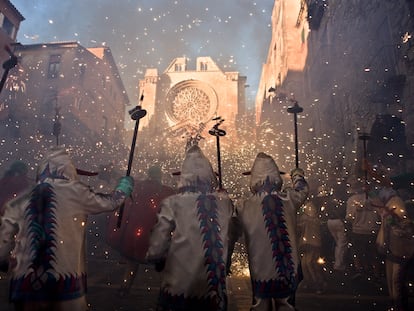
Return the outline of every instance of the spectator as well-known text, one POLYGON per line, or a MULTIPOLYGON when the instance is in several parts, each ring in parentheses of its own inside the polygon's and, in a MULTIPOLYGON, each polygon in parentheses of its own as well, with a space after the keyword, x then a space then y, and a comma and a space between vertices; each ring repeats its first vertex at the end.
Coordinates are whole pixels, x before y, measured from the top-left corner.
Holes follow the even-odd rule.
POLYGON ((4 204, 8 201, 16 197, 23 192, 28 189, 33 182, 31 182, 27 175, 28 171, 27 165, 21 161, 13 162, 0 181, 0 215, 4 214, 3 213, 4 204))
POLYGON ((399 311, 406 311, 410 310, 408 304, 408 286, 407 281, 408 269, 414 258, 414 222, 409 217, 404 202, 395 190, 389 186, 385 186, 375 192, 371 192, 370 196, 372 204, 379 208, 382 217, 381 226, 376 242, 381 253, 385 255, 386 267, 385 271, 387 281, 388 291, 392 301, 392 310, 399 311))
POLYGON ((192 310, 209 311, 227 310, 226 270, 229 226, 233 211, 232 203, 226 191, 216 191, 217 180, 210 163, 196 144, 188 149, 182 165, 179 187, 179 193, 163 200, 157 222, 150 237, 150 243, 146 257, 148 261, 156 265, 157 270, 162 271, 162 279, 157 311, 172 310, 188 311, 192 310))
POLYGON ((303 283, 302 288, 306 288, 320 295, 324 291, 326 284, 322 272, 322 267, 319 261, 321 257, 321 223, 318 217, 319 215, 317 208, 312 199, 307 200, 301 209, 298 215, 298 223, 299 241, 298 245, 301 258, 301 266, 303 274, 303 283))
POLYGON ((85 226, 88 215, 113 210, 120 206, 131 192, 133 187, 132 177, 123 177, 112 194, 101 194, 95 193, 87 186, 79 181, 77 171, 65 149, 61 147, 54 147, 38 167, 37 176, 37 183, 30 192, 20 196, 6 204, 4 214, 1 219, 0 232, 0 262, 5 262, 9 260, 9 269, 11 273, 10 298, 17 310, 38 310, 59 311, 64 310, 83 311, 87 310, 86 295, 85 240, 85 226))
POLYGON ((339 276, 343 275, 347 267, 348 240, 346 228, 345 224, 346 206, 346 190, 342 188, 342 183, 333 189, 332 199, 330 203, 327 207, 327 227, 335 243, 334 248, 334 260, 333 269, 335 274, 339 276))
POLYGON ((351 229, 350 235, 351 249, 354 267, 356 274, 354 277, 359 277, 363 275, 369 277, 380 278, 380 261, 375 243, 379 228, 380 222, 380 217, 376 208, 371 205, 368 199, 366 187, 360 180, 353 180, 350 184, 350 196, 347 201, 346 220, 350 223, 351 229))

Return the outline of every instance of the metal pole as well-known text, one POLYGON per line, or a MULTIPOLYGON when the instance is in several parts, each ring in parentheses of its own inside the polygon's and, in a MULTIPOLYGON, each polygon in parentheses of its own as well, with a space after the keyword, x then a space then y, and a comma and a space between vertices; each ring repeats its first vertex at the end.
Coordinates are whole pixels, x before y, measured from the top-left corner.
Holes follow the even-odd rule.
POLYGON ((359 134, 359 139, 363 140, 363 148, 364 166, 364 175, 365 193, 367 198, 368 196, 368 192, 367 188, 368 182, 368 170, 365 166, 367 163, 367 140, 371 139, 370 138, 370 136, 368 133, 364 133, 364 132, 359 134))
POLYGON ((298 135, 297 118, 297 113, 294 113, 294 124, 295 142, 295 158, 296 168, 300 167, 299 166, 299 162, 298 147, 298 135))
MULTIPOLYGON (((136 107, 129 111, 131 118, 132 119, 136 121, 132 140, 127 169, 126 176, 130 176, 131 171, 132 167, 132 162, 134 157, 134 153, 135 149, 137 136, 139 125, 139 120, 145 116, 147 112, 139 106, 136 106, 136 107)), ((124 204, 122 204, 120 208, 118 213, 117 228, 120 228, 122 221, 123 214, 124 208, 124 204)), ((142 94, 140 101, 142 102, 143 98, 142 94)))
POLYGON ((218 166, 219 188, 220 190, 223 189, 222 178, 221 161, 220 144, 220 139, 218 135, 216 137, 217 156, 218 166))
POLYGON ((220 124, 225 120, 220 117, 217 117, 213 119, 216 123, 210 131, 209 129, 209 134, 216 137, 217 157, 218 165, 219 189, 222 190, 223 188, 222 180, 221 159, 220 146, 220 142, 219 140, 221 136, 225 136, 226 132, 223 130, 218 128, 220 124))
POLYGON ((295 158, 296 168, 300 167, 299 166, 299 162, 298 145, 298 133, 297 118, 297 114, 303 112, 303 108, 299 106, 297 101, 292 99, 291 101, 295 104, 294 105, 290 107, 288 107, 287 111, 288 113, 292 113, 294 116, 294 129, 295 149, 295 158))
POLYGON ((60 121, 60 107, 58 107, 57 100, 56 98, 55 115, 55 120, 53 124, 53 134, 56 138, 56 145, 59 146, 59 136, 61 132, 61 126, 62 128, 60 121))
POLYGON ((134 130, 133 135, 130 152, 129 156, 128 165, 127 169, 126 176, 130 176, 131 171, 132 167, 132 163, 134 156, 134 152, 136 144, 137 135, 139 126, 139 121, 138 119, 135 123, 135 127, 134 130))

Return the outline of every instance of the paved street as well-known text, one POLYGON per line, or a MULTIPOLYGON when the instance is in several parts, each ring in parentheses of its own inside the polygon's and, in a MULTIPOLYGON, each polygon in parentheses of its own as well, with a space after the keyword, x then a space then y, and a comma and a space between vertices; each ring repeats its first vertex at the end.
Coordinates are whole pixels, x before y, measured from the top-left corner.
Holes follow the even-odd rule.
MULTIPOLYGON (((91 259, 88 266, 89 270, 88 284, 89 288, 88 299, 92 311, 148 311, 155 310, 156 301, 159 288, 160 275, 149 266, 141 266, 136 281, 129 296, 121 297, 116 293, 121 281, 125 264, 117 259, 91 259)), ((299 288, 296 299, 296 306, 299 311, 330 310, 341 311, 369 311, 386 310, 389 302, 383 282, 377 283, 360 278, 352 280, 348 275, 341 281, 331 277, 327 279, 327 288, 324 293, 318 294, 299 288)), ((229 280, 229 311, 248 311, 251 299, 249 281, 247 277, 231 276, 229 280)), ((13 311, 12 307, 7 301, 8 282, 4 274, 0 274, 0 311, 13 311)), ((410 301, 410 306, 414 311, 414 296, 411 292, 410 301)))
MULTIPOLYGON (((118 290, 122 281, 127 262, 115 251, 105 244, 99 234, 88 235, 88 293, 87 297, 90 305, 90 311, 155 311, 161 275, 154 270, 152 266, 141 265, 129 295, 123 297, 118 294, 118 290)), ((339 277, 331 275, 327 266, 325 273, 326 288, 324 292, 319 294, 305 288, 298 288, 296 300, 296 308, 300 311, 332 310, 337 311, 385 311, 389 304, 388 296, 385 279, 374 281, 361 277, 355 278, 352 274, 339 277)), ((247 266, 247 258, 242 244, 236 243, 237 251, 233 254, 232 271, 235 273, 228 278, 228 285, 229 311, 249 311, 251 300, 250 282, 248 277, 242 275, 247 266)), ((12 305, 8 303, 8 281, 5 274, 0 273, 0 311, 13 311, 12 305)), ((414 310, 414 284, 412 284, 410 298, 410 310, 414 310)))

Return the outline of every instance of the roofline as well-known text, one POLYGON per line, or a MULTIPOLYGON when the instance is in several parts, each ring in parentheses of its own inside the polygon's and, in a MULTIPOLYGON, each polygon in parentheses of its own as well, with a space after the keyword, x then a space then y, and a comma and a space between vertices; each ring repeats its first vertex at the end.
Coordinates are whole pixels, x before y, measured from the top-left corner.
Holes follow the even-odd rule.
POLYGON ((33 49, 37 49, 35 48, 41 49, 47 47, 54 47, 61 46, 66 48, 82 46, 77 42, 75 41, 63 41, 61 42, 39 43, 35 44, 22 44, 18 42, 16 43, 12 43, 11 46, 15 47, 20 50, 33 49))
MULTIPOLYGON (((114 75, 117 79, 117 82, 123 91, 122 94, 124 98, 127 103, 126 105, 129 105, 130 103, 129 97, 125 88, 124 84, 122 80, 117 66, 111 50, 110 47, 105 46, 104 49, 104 55, 105 59, 109 61, 112 69, 115 69, 114 75)), ((85 49, 88 50, 88 48, 85 49)), ((88 51, 88 52, 92 53, 89 51, 88 51)))
MULTIPOLYGON (((24 45, 20 43, 15 43, 11 46, 21 51, 33 49, 42 49, 50 47, 51 48, 61 47, 64 48, 78 48, 82 49, 86 51, 96 58, 96 56, 90 51, 86 47, 82 46, 79 42, 73 41, 68 41, 64 42, 58 42, 44 43, 32 44, 24 45)), ((106 47, 101 47, 105 50, 104 59, 106 61, 108 61, 108 65, 112 68, 114 75, 117 81, 116 82, 122 90, 122 95, 127 106, 131 103, 125 87, 121 78, 118 68, 114 59, 110 48, 105 46, 106 47)))
POLYGON ((6 0, 7 4, 8 3, 15 13, 20 20, 20 22, 25 20, 25 18, 18 10, 11 2, 10 0, 6 0))

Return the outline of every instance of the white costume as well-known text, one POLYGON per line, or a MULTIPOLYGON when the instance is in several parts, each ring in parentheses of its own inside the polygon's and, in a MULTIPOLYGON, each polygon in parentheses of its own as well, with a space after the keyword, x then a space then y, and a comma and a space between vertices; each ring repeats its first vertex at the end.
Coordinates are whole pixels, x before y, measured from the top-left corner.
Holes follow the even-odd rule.
POLYGON ((410 267, 409 261, 414 259, 414 222, 410 219, 404 202, 394 189, 388 187, 384 187, 379 190, 376 197, 371 198, 372 203, 379 207, 382 218, 381 227, 377 237, 376 243, 381 252, 385 255, 386 263, 386 276, 389 295, 393 303, 394 310, 401 311, 409 310, 408 301, 409 295, 407 277, 409 275, 408 270, 410 267))
POLYGON ((327 219, 327 227, 335 242, 334 255, 335 260, 334 261, 333 269, 339 271, 345 271, 346 267, 345 257, 346 255, 348 242, 346 234, 346 230, 345 225, 343 220, 339 218, 332 219, 327 219))
POLYGON ((156 263, 165 262, 159 300, 158 310, 227 310, 226 275, 226 267, 229 223, 233 210, 231 201, 225 191, 219 192, 214 190, 217 184, 216 177, 208 160, 202 153, 198 146, 193 146, 188 150, 182 166, 179 189, 180 193, 169 197, 162 201, 158 221, 153 230, 150 240, 150 245, 146 257, 149 262, 156 263))
POLYGON ((97 213, 110 211, 120 206, 125 198, 125 194, 119 190, 110 195, 96 194, 89 187, 78 181, 76 169, 66 151, 62 148, 53 148, 46 159, 40 164, 38 169, 37 184, 30 193, 18 197, 7 204, 0 226, 0 262, 10 259, 9 268, 11 274, 10 297, 13 302, 23 304, 46 303, 53 307, 47 310, 64 310, 83 311, 87 309, 85 296, 86 286, 85 255, 85 232, 87 215, 97 213))
POLYGON ((296 214, 301 205, 305 202, 309 190, 301 169, 293 170, 292 175, 293 188, 287 188, 281 192, 282 180, 278 167, 271 157, 263 153, 259 153, 254 162, 251 172, 250 188, 253 195, 245 201, 243 205, 238 211, 238 216, 244 232, 247 248, 250 272, 252 280, 252 288, 256 303, 251 310, 274 310, 271 306, 274 299, 276 306, 276 310, 293 310, 292 306, 287 303, 288 297, 294 294, 297 286, 298 254, 296 226, 296 214))

